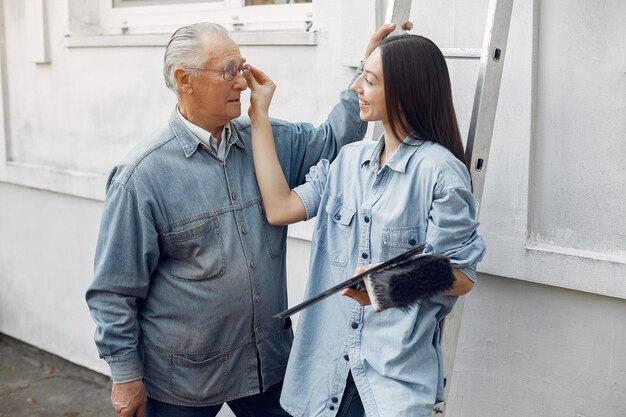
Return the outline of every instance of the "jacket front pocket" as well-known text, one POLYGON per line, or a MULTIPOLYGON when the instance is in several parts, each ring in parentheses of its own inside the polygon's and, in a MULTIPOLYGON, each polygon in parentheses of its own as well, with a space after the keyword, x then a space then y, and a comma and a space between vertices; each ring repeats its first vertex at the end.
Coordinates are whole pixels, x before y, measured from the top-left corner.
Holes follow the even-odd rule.
POLYGON ((384 229, 383 234, 383 259, 387 260, 399 255, 413 248, 424 241, 426 233, 424 228, 420 226, 413 227, 392 227, 384 229))
POLYGON ((325 218, 320 225, 318 241, 317 246, 321 252, 326 254, 331 264, 344 267, 347 263, 350 251, 350 243, 352 240, 352 233, 353 219, 356 211, 348 207, 342 205, 342 201, 338 198, 334 197, 330 197, 325 208, 325 218))
POLYGON ((228 376, 228 353, 214 352, 200 355, 178 354, 169 353, 170 379, 170 386, 172 394, 182 399, 205 403, 210 402, 221 401, 223 396, 228 376))
POLYGON ((209 217, 200 219, 180 226, 170 232, 163 235, 162 256, 168 260, 169 275, 173 278, 181 280, 208 280, 220 277, 224 274, 226 266, 224 245, 223 244, 218 221, 216 217, 209 217))

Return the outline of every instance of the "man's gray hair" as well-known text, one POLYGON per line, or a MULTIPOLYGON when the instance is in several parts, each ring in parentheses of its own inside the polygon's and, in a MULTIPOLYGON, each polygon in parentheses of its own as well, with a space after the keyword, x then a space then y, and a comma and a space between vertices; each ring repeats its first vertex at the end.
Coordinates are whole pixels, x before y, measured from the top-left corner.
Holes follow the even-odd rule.
POLYGON ((165 50, 163 73, 166 85, 171 90, 178 96, 179 90, 174 75, 175 69, 179 67, 183 68, 194 76, 198 76, 201 71, 196 68, 201 68, 205 66, 208 59, 206 55, 201 53, 200 47, 201 39, 201 35, 208 32, 219 33, 229 38, 229 32, 223 27, 217 24, 206 22, 201 22, 182 27, 174 32, 165 50))

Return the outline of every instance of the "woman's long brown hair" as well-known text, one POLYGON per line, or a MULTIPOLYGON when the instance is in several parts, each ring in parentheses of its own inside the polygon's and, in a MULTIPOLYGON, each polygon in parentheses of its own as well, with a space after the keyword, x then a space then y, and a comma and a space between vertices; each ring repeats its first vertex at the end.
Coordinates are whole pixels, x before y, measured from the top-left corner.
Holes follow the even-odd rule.
POLYGON ((404 138, 406 134, 411 134, 419 139, 429 140, 440 144, 452 152, 470 170, 466 159, 453 103, 451 84, 447 65, 444 57, 440 50, 431 40, 419 35, 404 34, 385 39, 380 45, 383 67, 387 115, 391 130, 396 137, 404 138))

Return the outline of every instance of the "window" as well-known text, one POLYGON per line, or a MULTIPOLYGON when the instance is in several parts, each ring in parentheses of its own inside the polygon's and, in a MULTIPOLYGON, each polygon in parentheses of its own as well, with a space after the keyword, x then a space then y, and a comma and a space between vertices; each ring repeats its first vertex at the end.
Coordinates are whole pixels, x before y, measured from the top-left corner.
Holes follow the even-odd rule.
POLYGON ((313 11, 312 0, 89 0, 99 3, 100 34, 108 35, 123 34, 143 34, 170 33, 177 28, 188 23, 200 21, 209 21, 220 24, 231 31, 308 31, 312 25, 313 11))
POLYGON ((65 47, 142 46, 166 46, 170 34, 179 27, 195 22, 206 21, 213 22, 224 26, 239 45, 317 45, 317 33, 312 29, 314 22, 314 12, 313 0, 68 0, 69 33, 64 40, 65 47))

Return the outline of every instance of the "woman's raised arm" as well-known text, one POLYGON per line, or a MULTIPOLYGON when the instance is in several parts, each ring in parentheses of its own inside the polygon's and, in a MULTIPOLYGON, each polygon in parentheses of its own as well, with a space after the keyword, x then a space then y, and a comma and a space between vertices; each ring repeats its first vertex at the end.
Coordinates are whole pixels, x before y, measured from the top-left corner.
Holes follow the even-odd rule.
POLYGON ((273 225, 282 225, 295 223, 306 219, 306 213, 305 208, 299 196, 290 189, 280 165, 275 147, 274 138, 269 119, 268 109, 276 86, 263 72, 253 66, 248 66, 244 74, 251 92, 249 114, 252 125, 252 135, 253 157, 257 180, 263 201, 268 222, 273 225))

